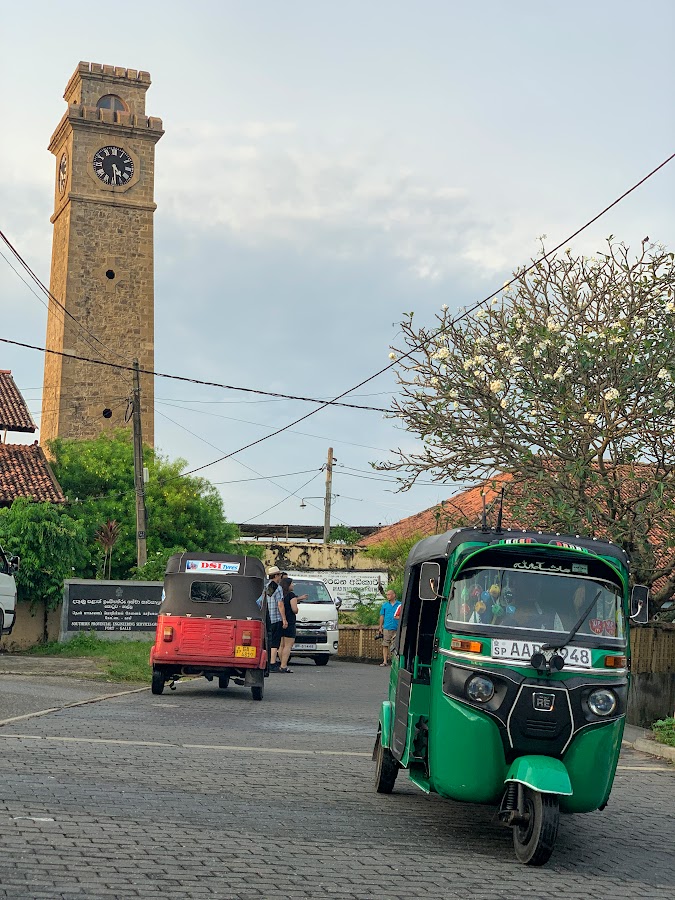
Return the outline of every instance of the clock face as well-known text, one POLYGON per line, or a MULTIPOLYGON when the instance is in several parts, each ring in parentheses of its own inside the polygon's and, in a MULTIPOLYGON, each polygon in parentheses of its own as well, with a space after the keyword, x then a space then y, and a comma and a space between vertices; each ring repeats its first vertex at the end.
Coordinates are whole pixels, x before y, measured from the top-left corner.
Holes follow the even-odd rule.
POLYGON ((64 152, 60 160, 58 176, 58 187, 60 194, 63 194, 66 186, 67 178, 67 174, 68 158, 66 153, 64 152))
POLYGON ((104 184, 114 186, 122 186, 127 184, 133 175, 134 171, 134 163, 128 153, 119 147, 115 146, 102 147, 93 157, 93 166, 95 174, 104 184))

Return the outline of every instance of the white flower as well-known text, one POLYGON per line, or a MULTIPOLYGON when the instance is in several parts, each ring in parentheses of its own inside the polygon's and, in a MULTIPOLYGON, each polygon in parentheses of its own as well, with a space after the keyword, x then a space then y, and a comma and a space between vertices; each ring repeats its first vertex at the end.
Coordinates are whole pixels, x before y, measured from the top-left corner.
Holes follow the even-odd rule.
POLYGON ((552 377, 557 380, 561 381, 564 379, 565 373, 564 368, 561 364, 558 368, 552 377))
POLYGON ((432 356, 433 359, 442 360, 449 358, 450 353, 449 349, 445 347, 440 347, 432 356))
POLYGON ((507 343, 501 342, 496 345, 496 349, 498 352, 502 352, 507 349, 508 345, 507 343))
POLYGON ((513 367, 521 363, 521 358, 515 355, 511 357, 510 361, 510 365, 513 367))
POLYGON ((477 365, 483 365, 485 364, 487 360, 485 356, 483 355, 477 355, 474 359, 474 364, 477 365))
POLYGON ((671 313, 675 312, 675 302, 671 300, 665 304, 665 310, 667 313, 671 313))
POLYGON ((542 351, 539 349, 535 349, 533 352, 533 356, 536 358, 540 358, 542 355, 542 351))
POLYGON ((481 377, 482 374, 480 370, 474 370, 473 373, 474 377, 478 378, 481 377))
POLYGON ((668 373, 667 369, 663 368, 661 368, 657 376, 660 379, 666 381, 670 379, 669 373, 668 373))
POLYGON ((452 399, 457 399, 458 397, 458 391, 453 389, 449 391, 448 396, 452 399))
POLYGON ((545 381, 546 380, 552 380, 554 376, 549 373, 545 373, 543 377, 545 381))
POLYGON ((542 350, 549 346, 551 342, 549 339, 546 339, 541 341, 537 344, 538 348, 542 350))
POLYGON ((448 304, 442 304, 441 308, 444 312, 448 310, 449 307, 448 304))
POLYGON ((508 402, 507 398, 503 398, 500 402, 500 407, 505 410, 508 406, 508 402))
POLYGON ((675 407, 675 404, 673 400, 667 400, 664 405, 666 409, 671 410, 675 407))
POLYGON ((605 391, 603 395, 605 400, 609 401, 618 399, 619 395, 619 391, 615 388, 610 388, 605 391))
POLYGON ((549 316, 546 321, 546 326, 549 330, 553 332, 557 332, 561 331, 562 325, 558 322, 557 322, 553 316, 549 316))
POLYGON ((521 346, 527 341, 527 337, 524 333, 518 340, 515 345, 519 347, 521 346))
POLYGON ((440 382, 439 383, 439 379, 435 376, 433 376, 430 380, 431 385, 434 386, 438 386, 440 382))
POLYGON ((460 404, 456 401, 455 400, 452 404, 452 408, 455 410, 457 410, 460 408, 460 404))
POLYGON ((472 368, 473 364, 473 359, 468 359, 463 362, 463 368, 466 372, 467 371, 472 368))
POLYGON ((394 352, 390 352, 389 355, 389 359, 394 360, 396 359, 396 355, 394 352))
POLYGON ((479 320, 483 320, 488 317, 488 311, 484 309, 480 309, 475 313, 475 318, 479 320))
POLYGON ((597 414, 591 413, 585 413, 583 418, 588 422, 591 424, 595 424, 597 422, 598 418, 597 414))
MULTIPOLYGON (((646 323, 646 319, 642 318, 636 318, 634 321, 634 325, 638 328, 643 328, 646 323)), ((675 305, 674 303, 674 307, 675 309, 675 305)))
POLYGON ((492 393, 497 393, 504 388, 504 383, 501 379, 496 379, 489 382, 489 388, 492 393))

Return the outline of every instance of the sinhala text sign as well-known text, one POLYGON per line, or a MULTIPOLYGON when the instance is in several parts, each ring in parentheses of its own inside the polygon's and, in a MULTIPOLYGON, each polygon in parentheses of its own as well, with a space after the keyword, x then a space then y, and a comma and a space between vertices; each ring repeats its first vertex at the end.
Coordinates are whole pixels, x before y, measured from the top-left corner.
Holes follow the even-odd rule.
POLYGON ((339 598, 342 600, 342 609, 347 610, 353 609, 361 598, 366 601, 381 598, 378 589, 378 580, 385 590, 388 582, 388 574, 383 571, 335 570, 288 570, 288 573, 290 577, 299 579, 303 578, 318 578, 324 581, 334 601, 339 598))
POLYGON ((162 600, 163 582, 82 580, 75 579, 66 581, 64 587, 64 598, 61 623, 60 640, 65 641, 81 632, 94 631, 101 637, 146 637, 154 635, 158 613, 162 600))

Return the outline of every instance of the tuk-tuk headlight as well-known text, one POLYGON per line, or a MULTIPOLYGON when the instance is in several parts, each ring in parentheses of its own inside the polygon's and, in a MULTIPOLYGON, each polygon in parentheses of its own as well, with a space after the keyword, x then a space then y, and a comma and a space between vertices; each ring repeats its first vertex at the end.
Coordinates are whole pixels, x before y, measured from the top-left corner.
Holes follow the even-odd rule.
POLYGON ((478 703, 486 703, 490 701, 494 695, 495 691, 494 684, 490 678, 480 675, 473 675, 466 684, 466 693, 469 699, 478 703))
POLYGON ((617 704, 617 699, 615 694, 609 689, 601 688, 591 692, 588 698, 588 706, 593 713, 598 716, 606 716, 610 715, 616 710, 617 704))

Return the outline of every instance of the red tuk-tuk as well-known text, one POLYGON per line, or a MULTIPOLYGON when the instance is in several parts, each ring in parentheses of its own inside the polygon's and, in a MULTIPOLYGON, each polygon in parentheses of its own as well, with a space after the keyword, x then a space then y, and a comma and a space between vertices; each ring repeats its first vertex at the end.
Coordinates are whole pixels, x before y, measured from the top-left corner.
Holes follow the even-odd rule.
POLYGON ((150 655, 152 670, 152 694, 161 694, 167 680, 172 688, 180 675, 202 675, 210 681, 217 676, 220 689, 227 689, 230 678, 250 688, 254 700, 263 700, 264 678, 268 671, 268 662, 265 601, 259 606, 258 601, 263 595, 265 571, 261 560, 252 557, 223 554, 186 552, 172 555, 167 562, 162 601, 158 617, 155 642, 150 655))

